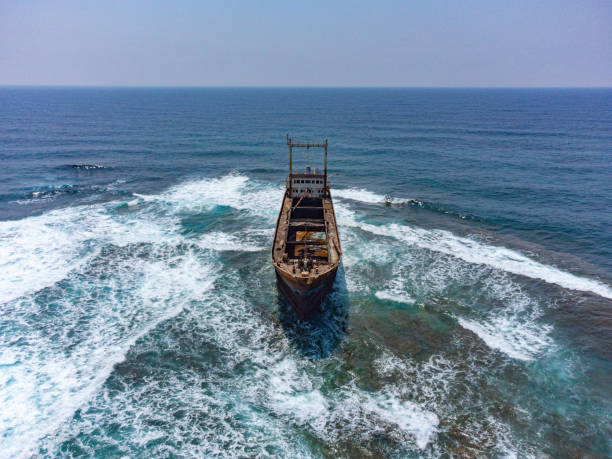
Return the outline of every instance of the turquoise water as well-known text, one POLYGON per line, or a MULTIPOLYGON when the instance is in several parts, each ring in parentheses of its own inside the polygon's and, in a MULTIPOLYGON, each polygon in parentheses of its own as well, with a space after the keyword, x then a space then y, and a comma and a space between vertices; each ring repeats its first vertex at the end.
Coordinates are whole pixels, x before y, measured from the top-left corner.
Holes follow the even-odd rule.
MULTIPOLYGON (((101 457, 186 456, 347 456, 436 457, 441 455, 605 457, 611 455, 612 215, 612 90, 152 89, 0 88, 0 352, 0 449, 7 457, 96 455, 101 457), (322 313, 311 323, 300 323, 277 291, 269 252, 287 170, 286 134, 310 140, 329 139, 331 183, 344 253, 342 269, 322 313), (393 197, 393 206, 383 205, 386 193, 393 197)), ((297 161, 316 165, 314 152, 297 161)))

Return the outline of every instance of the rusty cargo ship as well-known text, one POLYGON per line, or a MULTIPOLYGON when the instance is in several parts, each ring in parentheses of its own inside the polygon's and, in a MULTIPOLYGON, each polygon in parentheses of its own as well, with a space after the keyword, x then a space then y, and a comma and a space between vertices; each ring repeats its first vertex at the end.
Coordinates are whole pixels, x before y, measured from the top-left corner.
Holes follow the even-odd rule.
POLYGON ((322 143, 294 142, 287 134, 287 144, 289 148, 289 174, 277 223, 272 249, 272 260, 276 273, 278 288, 302 320, 308 320, 320 307, 333 285, 342 254, 334 209, 330 192, 327 171, 327 139, 322 143), (316 149, 324 149, 324 166, 323 173, 317 173, 317 169, 306 166, 304 173, 293 173, 293 153, 295 148, 316 149))

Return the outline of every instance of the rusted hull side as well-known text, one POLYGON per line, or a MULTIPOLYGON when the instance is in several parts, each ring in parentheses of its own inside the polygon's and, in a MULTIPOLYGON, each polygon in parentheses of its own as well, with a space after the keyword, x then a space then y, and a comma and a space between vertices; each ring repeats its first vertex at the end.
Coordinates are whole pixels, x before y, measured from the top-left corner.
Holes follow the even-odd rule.
POLYGON ((333 286, 337 271, 337 267, 332 270, 322 275, 315 279, 309 278, 301 278, 297 276, 291 276, 276 268, 277 285, 284 296, 291 305, 300 319, 305 320, 310 319, 315 312, 319 310, 321 304, 333 286))

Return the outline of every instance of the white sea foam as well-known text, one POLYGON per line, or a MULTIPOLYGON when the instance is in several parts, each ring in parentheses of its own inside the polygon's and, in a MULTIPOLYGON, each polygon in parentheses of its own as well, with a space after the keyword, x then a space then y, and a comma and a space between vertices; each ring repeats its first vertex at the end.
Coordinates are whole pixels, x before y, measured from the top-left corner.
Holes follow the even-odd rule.
POLYGON ((503 352, 513 358, 524 360, 532 360, 540 357, 554 344, 550 336, 552 327, 541 320, 542 313, 539 303, 522 290, 518 281, 505 272, 483 264, 472 264, 444 252, 434 251, 416 245, 406 245, 402 239, 392 237, 383 243, 379 237, 371 241, 354 233, 354 229, 360 226, 350 226, 348 232, 350 236, 347 241, 351 245, 346 249, 354 259, 347 266, 347 277, 358 279, 347 282, 353 291, 368 291, 360 288, 360 279, 368 279, 371 275, 368 266, 375 263, 381 267, 392 266, 389 280, 380 279, 379 283, 382 288, 374 293, 377 298, 412 305, 415 297, 424 299, 433 298, 435 303, 441 303, 458 321, 461 326, 472 331, 492 349, 503 352), (459 285, 462 293, 458 296, 456 290, 459 285), (487 300, 482 304, 482 297, 487 300))
POLYGON ((330 402, 324 397, 314 381, 312 381, 304 371, 300 371, 296 362, 292 357, 287 356, 272 366, 266 375, 268 380, 268 393, 270 404, 275 412, 293 418, 299 425, 309 425, 317 431, 324 431, 330 411, 330 402))
POLYGON ((175 211, 184 212, 195 212, 211 208, 215 206, 226 206, 241 210, 245 210, 274 220, 282 203, 283 189, 279 186, 272 186, 250 180, 245 175, 231 174, 218 178, 195 180, 180 184, 159 195, 158 200, 172 204, 175 211))
POLYGON ((222 251, 232 251, 255 252, 265 250, 269 247, 263 245, 257 245, 257 241, 253 240, 252 234, 246 232, 233 234, 222 232, 212 232, 210 233, 206 233, 197 239, 197 243, 200 247, 213 250, 222 251))
POLYGON ((107 243, 122 245, 135 242, 152 242, 158 240, 165 233, 172 228, 169 222, 164 222, 164 226, 142 219, 123 222, 110 216, 106 210, 97 206, 82 206, 52 211, 40 216, 26 218, 21 220, 0 222, 0 269, 4 272, 0 278, 0 304, 55 284, 66 277, 70 272, 83 266, 97 253, 100 246, 107 243))
MULTIPOLYGON (((210 456, 259 456, 276 455, 307 458, 313 454, 302 441, 301 430, 331 445, 347 441, 370 441, 376 434, 387 435, 407 450, 422 451, 435 441, 439 420, 434 412, 395 392, 393 385, 371 393, 351 383, 336 389, 327 387, 324 376, 317 371, 318 364, 300 355, 274 322, 260 316, 245 295, 251 285, 237 273, 224 271, 223 287, 205 292, 201 301, 207 306, 190 308, 173 326, 180 331, 163 343, 181 355, 192 355, 188 337, 195 337, 192 346, 212 348, 219 359, 199 361, 205 368, 197 372, 187 369, 153 372, 143 386, 128 387, 116 393, 105 387, 92 403, 92 409, 83 412, 50 443, 51 453, 61 440, 93 435, 96 445, 116 445, 115 440, 105 435, 108 427, 129 429, 130 436, 117 447, 122 454, 131 455, 153 438, 164 439, 149 446, 158 453, 210 456), (151 422, 162 427, 152 431, 151 422), (176 411, 188 413, 176 418, 176 411)), ((149 344, 141 341, 134 351, 135 356, 148 351, 149 344)), ((82 447, 88 452, 91 442, 82 447)))
POLYGON ((312 378, 304 371, 299 369, 294 359, 287 357, 269 369, 267 392, 273 410, 279 414, 292 419, 300 425, 307 425, 315 431, 317 435, 330 441, 334 441, 337 434, 330 430, 330 425, 335 423, 348 424, 353 432, 360 432, 367 436, 381 429, 383 425, 395 426, 399 431, 413 438, 418 448, 424 449, 434 436, 439 422, 436 414, 423 408, 414 402, 403 400, 390 389, 374 393, 367 392, 351 384, 331 396, 324 396, 320 389, 322 381, 312 378))
POLYGON ((385 300, 393 301, 399 303, 413 304, 416 301, 411 297, 401 292, 393 290, 382 290, 376 292, 375 295, 378 299, 385 300))
POLYGON ((383 393, 372 396, 366 396, 362 402, 364 410, 375 414, 382 420, 391 424, 395 424, 403 431, 413 436, 417 445, 420 449, 424 449, 436 433, 439 422, 438 416, 434 413, 424 409, 417 404, 407 400, 402 400, 392 393, 383 393))
POLYGON ((503 310, 493 309, 485 313, 481 318, 458 318, 459 325, 475 333, 491 348, 499 350, 516 359, 527 361, 539 358, 546 351, 554 347, 551 336, 552 326, 540 320, 542 314, 540 304, 523 291, 517 284, 503 274, 496 274, 486 277, 483 288, 492 302, 501 302, 504 306, 503 310))
MULTIPOLYGON (((350 228, 358 228, 380 236, 388 236, 417 247, 448 255, 470 263, 483 265, 506 272, 537 278, 569 288, 590 290, 605 296, 612 293, 609 287, 596 281, 573 275, 535 261, 515 251, 502 247, 491 246, 441 230, 426 230, 397 224, 378 226, 359 221, 351 208, 340 203, 336 205, 336 211, 341 225, 350 228)), ((551 342, 548 336, 550 330, 544 326, 537 326, 505 314, 489 322, 463 318, 461 324, 478 335, 491 347, 502 351, 515 358, 526 360, 540 354, 551 342)), ((268 190, 242 176, 231 175, 217 179, 194 182, 179 186, 167 194, 195 197, 195 201, 226 205, 239 209, 253 210, 267 200, 267 205, 272 205, 268 190)), ((224 235, 212 233, 202 237, 202 246, 222 250, 259 250, 262 246, 245 244, 243 238, 237 240, 235 235, 224 235)), ((438 272, 447 264, 433 263, 429 269, 428 282, 436 282, 441 289, 448 283, 449 278, 471 276, 474 272, 461 265, 438 272)), ((375 292, 377 298, 409 304, 414 303, 414 298, 406 292, 406 280, 401 275, 393 279, 388 288, 375 292)), ((365 201, 378 202, 382 197, 368 191, 350 189, 333 191, 337 196, 365 201)), ((373 260, 381 257, 380 248, 374 242, 359 246, 360 254, 356 260, 365 257, 373 260)), ((347 280, 350 290, 361 290, 360 283, 351 278, 347 280)), ((345 265, 351 267, 354 263, 349 252, 345 258, 345 265)), ((508 307, 516 308, 517 302, 508 300, 508 307)), ((344 237, 353 238, 352 232, 345 232, 344 237)))
POLYGON ((612 299, 612 287, 599 281, 575 275, 536 261, 516 251, 504 247, 487 245, 466 237, 461 237, 444 230, 429 230, 403 225, 394 224, 386 225, 375 225, 348 218, 342 220, 342 224, 349 226, 355 226, 377 235, 392 237, 412 245, 430 250, 447 254, 461 259, 469 263, 485 265, 514 274, 541 280, 572 290, 589 291, 606 298, 612 299))
POLYGON ((478 335, 490 348, 500 350, 511 357, 519 360, 528 361, 532 360, 552 344, 549 336, 550 326, 525 322, 518 322, 515 318, 504 315, 497 316, 493 315, 482 321, 461 318, 457 319, 460 325, 478 335))
MULTIPOLYGON (((482 243, 470 238, 457 236, 446 230, 432 230, 398 224, 378 225, 370 224, 360 220, 353 211, 345 206, 336 206, 338 219, 341 226, 356 227, 377 235, 395 238, 411 245, 446 254, 459 258, 470 263, 487 265, 514 274, 542 280, 571 290, 588 291, 612 300, 612 287, 596 280, 572 274, 555 267, 538 262, 519 252, 502 246, 494 246, 482 243)), ((333 196, 370 203, 384 202, 384 197, 363 189, 350 189, 333 190, 333 196)))
MULTIPOLYGON (((477 456, 486 455, 505 457, 513 457, 518 450, 526 457, 535 457, 533 449, 514 438, 508 425, 491 415, 478 416, 472 400, 475 395, 478 400, 479 395, 472 392, 469 387, 479 384, 483 379, 488 379, 487 373, 482 366, 482 355, 467 355, 463 361, 451 361, 440 355, 434 355, 424 362, 417 362, 409 358, 402 359, 386 351, 373 363, 381 378, 392 378, 399 381, 394 389, 396 393, 409 395, 418 405, 438 414, 442 419, 449 415, 454 417, 463 415, 466 422, 459 425, 455 423, 435 428, 445 432, 451 427, 454 437, 458 435, 470 440, 460 448, 466 454, 477 456), (448 403, 452 398, 454 403, 448 403)), ((441 456, 441 451, 433 449, 433 457, 441 456)))
POLYGON ((373 204, 377 204, 386 202, 384 196, 379 195, 368 190, 364 189, 347 188, 345 189, 333 189, 332 192, 333 197, 337 197, 343 199, 348 199, 373 204))
POLYGON ((209 233, 205 233, 197 239, 198 246, 207 249, 222 251, 258 252, 269 249, 269 244, 274 234, 274 229, 249 229, 234 233, 227 233, 220 231, 216 231, 209 233))
POLYGON ((418 363, 408 358, 403 360, 386 350, 381 356, 374 361, 374 366, 381 377, 389 377, 400 381, 394 389, 401 394, 409 395, 412 399, 428 409, 435 411, 444 412, 448 406, 445 402, 454 385, 461 384, 460 378, 467 376, 458 368, 458 364, 449 360, 441 355, 432 355, 428 361, 418 363))
MULTIPOLYGON (((110 217, 100 208, 75 209, 76 215, 85 211, 88 233, 77 216, 66 219, 82 237, 76 238, 69 264, 57 279, 63 279, 70 274, 86 277, 67 286, 83 296, 67 295, 65 324, 86 320, 86 332, 66 341, 66 350, 53 348, 50 338, 32 333, 26 336, 36 345, 29 354, 0 353, 0 364, 8 364, 7 379, 0 381, 0 403, 7 403, 13 416, 2 417, 0 432, 11 432, 0 443, 10 455, 25 455, 35 447, 37 439, 46 435, 51 453, 62 440, 91 435, 102 441, 105 423, 134 431, 119 447, 127 456, 157 443, 159 455, 240 456, 276 454, 297 457, 310 455, 309 449, 296 438, 295 426, 306 428, 310 434, 332 444, 346 439, 367 440, 378 434, 387 435, 411 450, 428 451, 435 443, 449 387, 457 373, 451 364, 439 356, 418 367, 396 358, 379 362, 381 375, 398 372, 409 382, 414 374, 416 383, 387 382, 377 391, 368 391, 351 382, 331 391, 311 361, 300 356, 279 329, 255 312, 244 291, 245 280, 227 271, 220 271, 228 287, 224 290, 212 289, 209 267, 217 255, 209 249, 250 251, 266 247, 283 191, 236 175, 183 183, 159 195, 140 197, 144 204, 123 217, 110 217), (163 320, 178 315, 191 300, 198 302, 185 313, 197 329, 185 328, 181 336, 196 336, 196 346, 212 346, 219 357, 202 375, 190 370, 147 379, 141 386, 114 392, 102 386, 115 364, 124 360, 128 350, 146 351, 145 340, 136 341, 163 320), (209 210, 216 206, 227 206, 264 217, 256 234, 216 232, 184 237, 177 226, 180 215, 209 210), (87 269, 96 269, 97 255, 105 243, 126 250, 109 267, 88 277, 87 269), (7 382, 14 380, 25 389, 23 397, 7 382), (66 422, 78 407, 85 408, 77 419, 66 422), (188 406, 184 418, 174 415, 188 406), (14 415, 21 412, 31 413, 31 417, 14 415), (91 304, 88 310, 78 310, 84 304, 91 304), (86 297, 90 289, 98 296, 86 297)), ((475 263, 453 253, 461 238, 424 231, 408 238, 406 227, 368 225, 358 221, 354 211, 344 203, 335 205, 342 233, 364 248, 350 269, 360 269, 360 256, 373 261, 389 256, 407 243, 430 251, 436 260, 430 265, 425 257, 416 268, 431 267, 424 275, 426 287, 445 291, 445 275, 459 281, 495 273, 496 255, 476 271, 464 262, 475 263), (393 242, 383 256, 377 249, 388 236, 393 242), (442 241, 442 250, 433 249, 442 241), (365 230, 369 240, 361 240, 365 230)), ((525 337, 521 344, 512 333, 532 304, 522 304, 495 290, 494 294, 508 311, 507 324, 490 322, 486 316, 466 316, 461 319, 491 326, 483 330, 522 357, 533 358, 547 345, 525 337)), ((405 269, 392 272, 393 278, 375 295, 408 295, 418 278, 405 269)), ((30 295, 15 302, 27 316, 38 306, 32 293, 41 288, 33 285, 13 298, 30 295)), ((410 264, 411 247, 398 253, 406 266, 410 264)), ((175 348, 183 345, 168 338, 166 345, 175 348)), ((477 251, 490 247, 471 240, 477 251)), ((494 287, 507 279, 493 278, 494 287)), ((56 327, 70 334, 71 326, 56 327)), ((117 445, 116 439, 108 437, 109 444, 117 445)), ((83 449, 93 454, 88 444, 83 449)), ((54 338, 63 343, 66 337, 54 338)))
POLYGON ((73 220, 75 216, 70 212, 64 213, 56 211, 52 213, 38 217, 33 217, 22 220, 0 222, 0 269, 3 273, 0 277, 0 303, 4 303, 27 293, 38 290, 54 283, 64 278, 71 269, 86 261, 80 254, 81 242, 92 234, 85 228, 76 227, 63 224, 62 220, 65 215, 67 220, 73 220))
POLYGON ((436 434, 436 428, 439 422, 437 415, 415 403, 401 398, 390 388, 374 393, 367 392, 351 384, 332 395, 324 396, 320 389, 321 381, 314 380, 303 371, 298 370, 294 360, 284 360, 270 370, 269 384, 267 390, 272 410, 289 418, 300 425, 308 425, 319 437, 331 442, 337 441, 341 433, 334 430, 330 425, 341 424, 347 426, 352 434, 359 433, 363 436, 367 437, 388 427, 397 429, 399 437, 404 434, 413 439, 418 448, 424 449, 436 434))
MULTIPOLYGON (((124 360, 126 353, 138 339, 144 336, 158 324, 179 314, 190 301, 199 297, 213 284, 210 270, 192 255, 174 255, 165 261, 120 260, 107 266, 106 281, 96 277, 95 284, 80 292, 80 282, 68 287, 56 300, 61 306, 57 316, 41 317, 39 327, 25 327, 21 333, 27 345, 13 348, 13 364, 0 368, 0 403, 2 407, 0 418, 0 448, 8 457, 27 455, 33 452, 39 439, 53 432, 73 415, 74 411, 90 400, 99 390, 117 363, 124 360), (79 296, 71 297, 70 293, 74 288, 79 296)), ((10 304, 17 317, 37 314, 38 302, 33 298, 25 298, 10 304)))
MULTIPOLYGON (((348 188, 341 189, 332 189, 332 196, 344 199, 349 199, 354 201, 358 201, 370 204, 382 204, 386 203, 386 197, 375 193, 366 189, 348 188)), ((391 202, 394 204, 402 204, 410 202, 418 202, 411 199, 391 197, 391 202)))
POLYGON ((142 202, 147 202, 155 200, 157 197, 154 195, 148 195, 137 193, 133 193, 133 197, 134 196, 138 199, 144 201, 142 202))
MULTIPOLYGON (((0 300, 4 334, 0 338, 0 450, 9 457, 27 455, 34 452, 39 439, 52 433, 98 392, 117 363, 122 361, 133 344, 160 323, 179 314, 193 299, 200 299, 212 285, 210 253, 205 255, 193 252, 177 229, 178 219, 144 212, 111 214, 113 204, 60 209, 35 217, 0 223, 0 257, 3 273, 0 279, 0 300)), ((238 241, 230 234, 218 233, 214 239, 224 238, 227 243, 238 241)), ((256 248, 236 245, 238 251, 256 248)), ((155 202, 159 197, 146 197, 147 202, 155 202)), ((248 233, 247 237, 255 238, 259 235, 248 233)), ((205 235, 202 246, 207 246, 205 235)))

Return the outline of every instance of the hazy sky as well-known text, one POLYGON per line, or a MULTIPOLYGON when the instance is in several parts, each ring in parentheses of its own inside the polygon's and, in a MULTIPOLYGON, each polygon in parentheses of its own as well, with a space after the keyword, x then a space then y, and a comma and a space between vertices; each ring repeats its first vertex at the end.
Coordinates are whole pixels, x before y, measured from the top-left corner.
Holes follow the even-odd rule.
POLYGON ((332 1, 146 1, 56 1, 0 0, 0 84, 56 85, 287 86, 612 86, 612 0, 550 1, 496 0, 460 1, 332 1))

